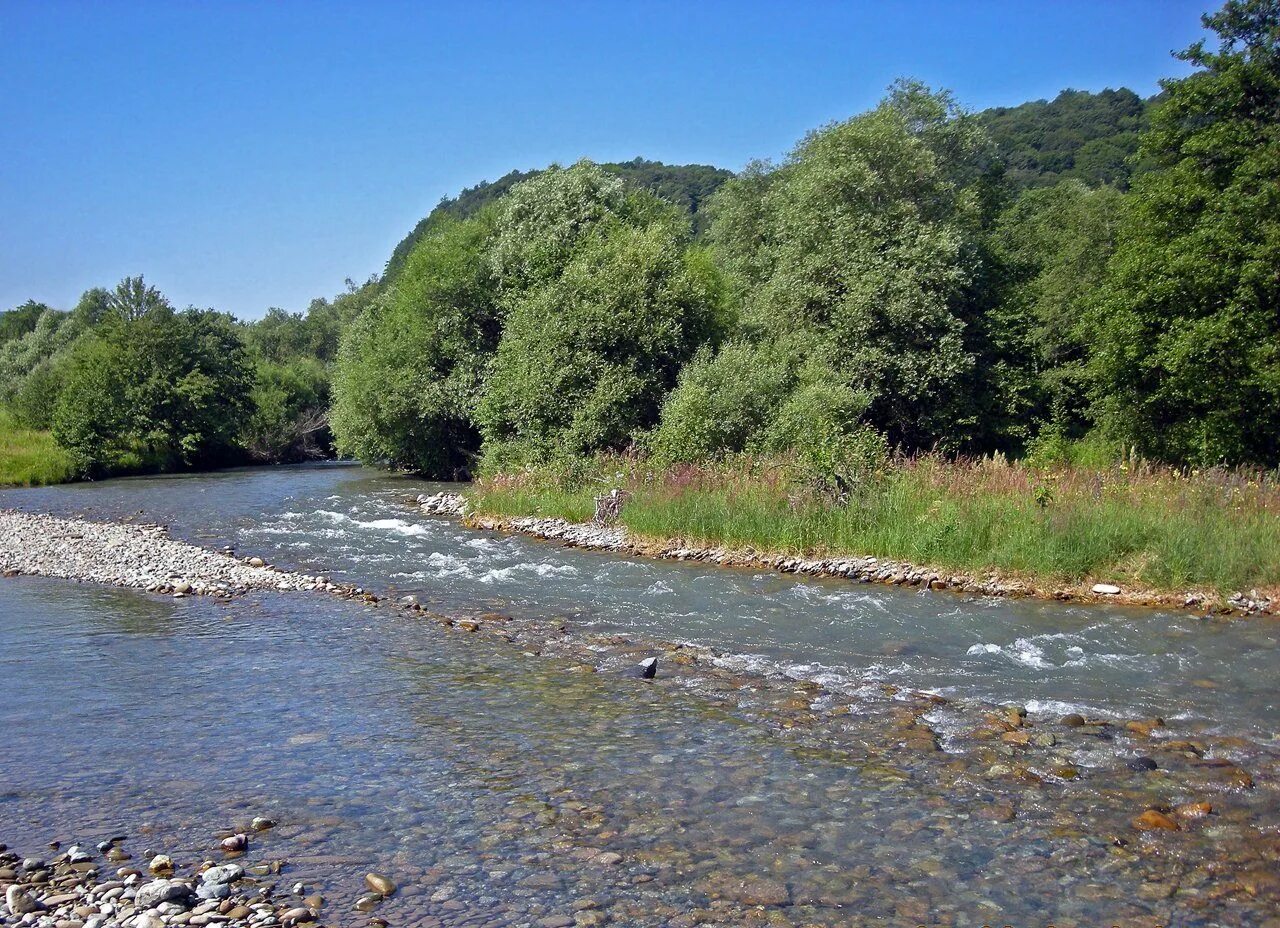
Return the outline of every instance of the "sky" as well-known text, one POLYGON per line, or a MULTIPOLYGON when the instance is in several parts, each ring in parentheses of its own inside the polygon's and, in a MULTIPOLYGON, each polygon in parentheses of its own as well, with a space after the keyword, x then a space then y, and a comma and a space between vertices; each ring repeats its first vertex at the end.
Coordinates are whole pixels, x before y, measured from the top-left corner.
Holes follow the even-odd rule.
POLYGON ((781 158, 807 130, 872 107, 895 78, 909 76, 952 91, 963 106, 975 109, 1052 97, 1063 88, 1090 90, 1126 86, 1145 96, 1158 91, 1158 79, 1188 73, 1170 54, 1202 36, 1199 16, 1218 4, 1183 0, 987 0, 828 2, 484 2, 241 2, 0 0, 0 309, 34 299, 67 309, 85 289, 142 273, 178 306, 213 307, 253 319, 273 305, 293 311, 380 271, 395 244, 444 196, 507 172, 587 157, 606 162, 636 157, 739 168, 753 158, 781 158))

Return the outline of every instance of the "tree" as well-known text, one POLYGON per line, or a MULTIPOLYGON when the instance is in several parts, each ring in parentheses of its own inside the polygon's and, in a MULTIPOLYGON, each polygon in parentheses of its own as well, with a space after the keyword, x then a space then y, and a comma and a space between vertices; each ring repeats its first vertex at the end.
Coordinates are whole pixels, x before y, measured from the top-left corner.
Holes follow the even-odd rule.
POLYGON ((162 298, 150 301, 143 314, 123 313, 109 317, 98 330, 78 342, 71 354, 52 423, 54 438, 71 453, 80 471, 89 475, 125 471, 212 466, 229 462, 238 455, 237 437, 249 408, 249 393, 252 383, 249 360, 230 317, 211 311, 190 310, 176 314, 162 298))
POLYGON ((13 309, 0 314, 0 344, 6 344, 32 331, 40 317, 51 309, 46 305, 29 299, 23 304, 13 309))
POLYGON ((467 474, 479 447, 479 433, 473 419, 485 368, 496 348, 501 328, 495 278, 488 254, 494 234, 492 208, 468 220, 442 219, 432 233, 417 243, 395 285, 345 328, 334 374, 332 424, 339 450, 367 461, 384 461, 434 477, 453 478, 467 474))
POLYGON ((1154 111, 1141 151, 1157 168, 1134 181, 1132 207, 1124 223, 1095 326, 1097 342, 1092 360, 1097 415, 1108 432, 1157 457, 1173 461, 1277 464, 1280 460, 1280 218, 1280 5, 1274 0, 1229 0, 1219 12, 1202 19, 1219 36, 1216 52, 1200 41, 1179 56, 1200 69, 1187 78, 1164 81, 1165 99, 1154 111))
POLYGON ((1001 371, 1009 415, 1021 440, 1030 439, 1038 426, 1048 425, 1064 437, 1079 438, 1089 427, 1086 363, 1094 335, 1091 317, 1100 296, 1125 206, 1125 197, 1113 187, 1090 188, 1077 181, 1066 181, 1055 186, 1027 190, 1000 216, 992 234, 992 255, 1001 273, 990 328, 1002 342, 999 348, 1006 371, 1001 371))
MULTIPOLYGON (((624 448, 657 422, 659 409, 685 363, 701 345, 719 337, 723 327, 721 280, 705 251, 687 247, 687 221, 671 209, 637 210, 638 221, 596 217, 599 226, 567 245, 565 216, 595 210, 572 197, 570 191, 592 191, 572 175, 596 170, 582 165, 568 172, 550 173, 529 183, 560 189, 548 192, 552 201, 563 195, 563 212, 544 213, 541 229, 528 229, 530 252, 539 259, 519 265, 538 269, 536 285, 510 293, 507 321, 477 414, 489 466, 506 466, 624 448), (553 259, 564 261, 557 274, 553 259)), ((522 211, 505 216, 523 222, 522 211)))
POLYGON ((108 297, 108 309, 119 317, 122 321, 129 322, 142 318, 153 311, 172 307, 156 287, 145 284, 144 277, 140 275, 135 277, 125 277, 108 297))
POLYGON ((808 135, 773 175, 753 175, 725 187, 711 236, 724 267, 737 278, 747 324, 764 339, 799 338, 805 356, 856 394, 868 397, 867 420, 897 444, 921 448, 954 441, 972 422, 961 388, 975 364, 964 340, 966 302, 978 262, 983 201, 979 188, 994 159, 986 135, 974 119, 960 112, 949 97, 913 83, 899 83, 875 110, 808 135), (758 208, 751 200, 756 191, 763 195, 758 208))

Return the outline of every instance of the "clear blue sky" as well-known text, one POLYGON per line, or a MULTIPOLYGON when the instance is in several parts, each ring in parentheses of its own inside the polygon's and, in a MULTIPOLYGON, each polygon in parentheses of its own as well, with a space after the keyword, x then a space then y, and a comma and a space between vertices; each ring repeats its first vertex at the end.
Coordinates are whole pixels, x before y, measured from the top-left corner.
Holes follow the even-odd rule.
POLYGON ((251 318, 273 305, 293 310, 380 270, 395 243, 444 195, 507 171, 587 156, 603 161, 635 157, 740 168, 749 158, 782 156, 805 130, 871 107, 894 78, 908 75, 954 91, 962 105, 975 109, 1052 96, 1060 90, 1128 86, 1144 95, 1156 92, 1158 78, 1187 72, 1170 54, 1200 36, 1199 14, 1219 4, 1178 0, 926 2, 593 2, 571 3, 98 2, 0 1, 0 309, 34 298, 67 308, 85 288, 142 272, 178 305, 211 306, 251 318))

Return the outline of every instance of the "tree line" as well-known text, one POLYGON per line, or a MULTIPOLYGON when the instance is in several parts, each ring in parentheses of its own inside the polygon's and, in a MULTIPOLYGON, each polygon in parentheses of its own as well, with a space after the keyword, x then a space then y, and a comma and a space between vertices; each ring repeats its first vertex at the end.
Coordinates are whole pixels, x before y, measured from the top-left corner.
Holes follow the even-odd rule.
POLYGON ((0 399, 33 428, 47 425, 89 472, 207 465, 235 459, 290 460, 327 450, 440 477, 503 470, 632 449, 673 464, 741 453, 794 455, 831 474, 891 448, 952 454, 1076 455, 1123 447, 1174 465, 1280 464, 1280 53, 1280 2, 1231 0, 1203 21, 1217 36, 1180 54, 1195 69, 1147 102, 1128 91, 1076 92, 1010 109, 968 113, 947 93, 901 80, 873 110, 809 132, 781 163, 755 162, 739 173, 642 161, 517 172, 443 202, 398 246, 383 276, 297 316, 275 310, 251 325, 205 309, 178 312, 136 278, 111 291, 91 291, 67 314, 28 304, 0 317, 0 399))
POLYGON ((123 279, 114 289, 96 288, 87 291, 71 311, 62 311, 31 301, 0 316, 0 400, 18 427, 50 431, 81 476, 207 468, 250 462, 279 463, 333 455, 329 426, 330 372, 344 324, 358 313, 372 286, 356 287, 332 300, 314 300, 305 315, 271 308, 261 320, 243 324, 227 314, 205 309, 176 310, 162 294, 140 276, 123 279))
POLYGON ((910 81, 898 82, 876 109, 808 133, 781 164, 753 163, 709 197, 707 234, 697 237, 687 214, 586 161, 523 178, 472 214, 442 216, 413 246, 397 279, 344 334, 335 372, 333 426, 340 450, 435 475, 536 464, 634 447, 673 463, 744 451, 837 458, 874 447, 1015 455, 1082 442, 1113 443, 1165 461, 1195 465, 1280 463, 1280 323, 1277 201, 1280 196, 1280 61, 1275 0, 1234 0, 1203 21, 1219 38, 1181 53, 1195 73, 1170 81, 1149 107, 1130 94, 1096 95, 1104 131, 1089 134, 1077 118, 1089 109, 1078 93, 1033 108, 1019 119, 1076 126, 1039 146, 1035 165, 1008 153, 1010 113, 967 114, 949 95, 910 81))

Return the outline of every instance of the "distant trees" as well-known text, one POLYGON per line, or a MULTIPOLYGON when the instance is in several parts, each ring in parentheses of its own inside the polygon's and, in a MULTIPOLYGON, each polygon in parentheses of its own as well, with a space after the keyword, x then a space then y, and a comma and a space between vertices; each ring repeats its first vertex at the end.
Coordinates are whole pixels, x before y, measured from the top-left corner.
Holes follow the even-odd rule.
POLYGON ((212 310, 175 311, 163 294, 140 277, 130 277, 111 290, 96 288, 85 293, 71 312, 25 306, 0 316, 0 331, 7 324, 21 334, 0 345, 0 400, 17 426, 48 431, 70 455, 78 472, 85 476, 202 467, 243 462, 299 460, 332 454, 328 425, 329 371, 342 318, 359 312, 360 289, 355 287, 332 302, 318 300, 305 315, 273 311, 260 323, 243 324, 212 310))
POLYGON ((978 116, 990 134, 1006 166, 1008 182, 1017 189, 1050 186, 1064 180, 1076 180, 1090 186, 1111 185, 1126 189, 1135 168, 1134 156, 1139 146, 1139 136, 1146 124, 1149 104, 1130 90, 1123 88, 1095 93, 1065 89, 1053 101, 1037 100, 1013 107, 988 109, 978 116))

